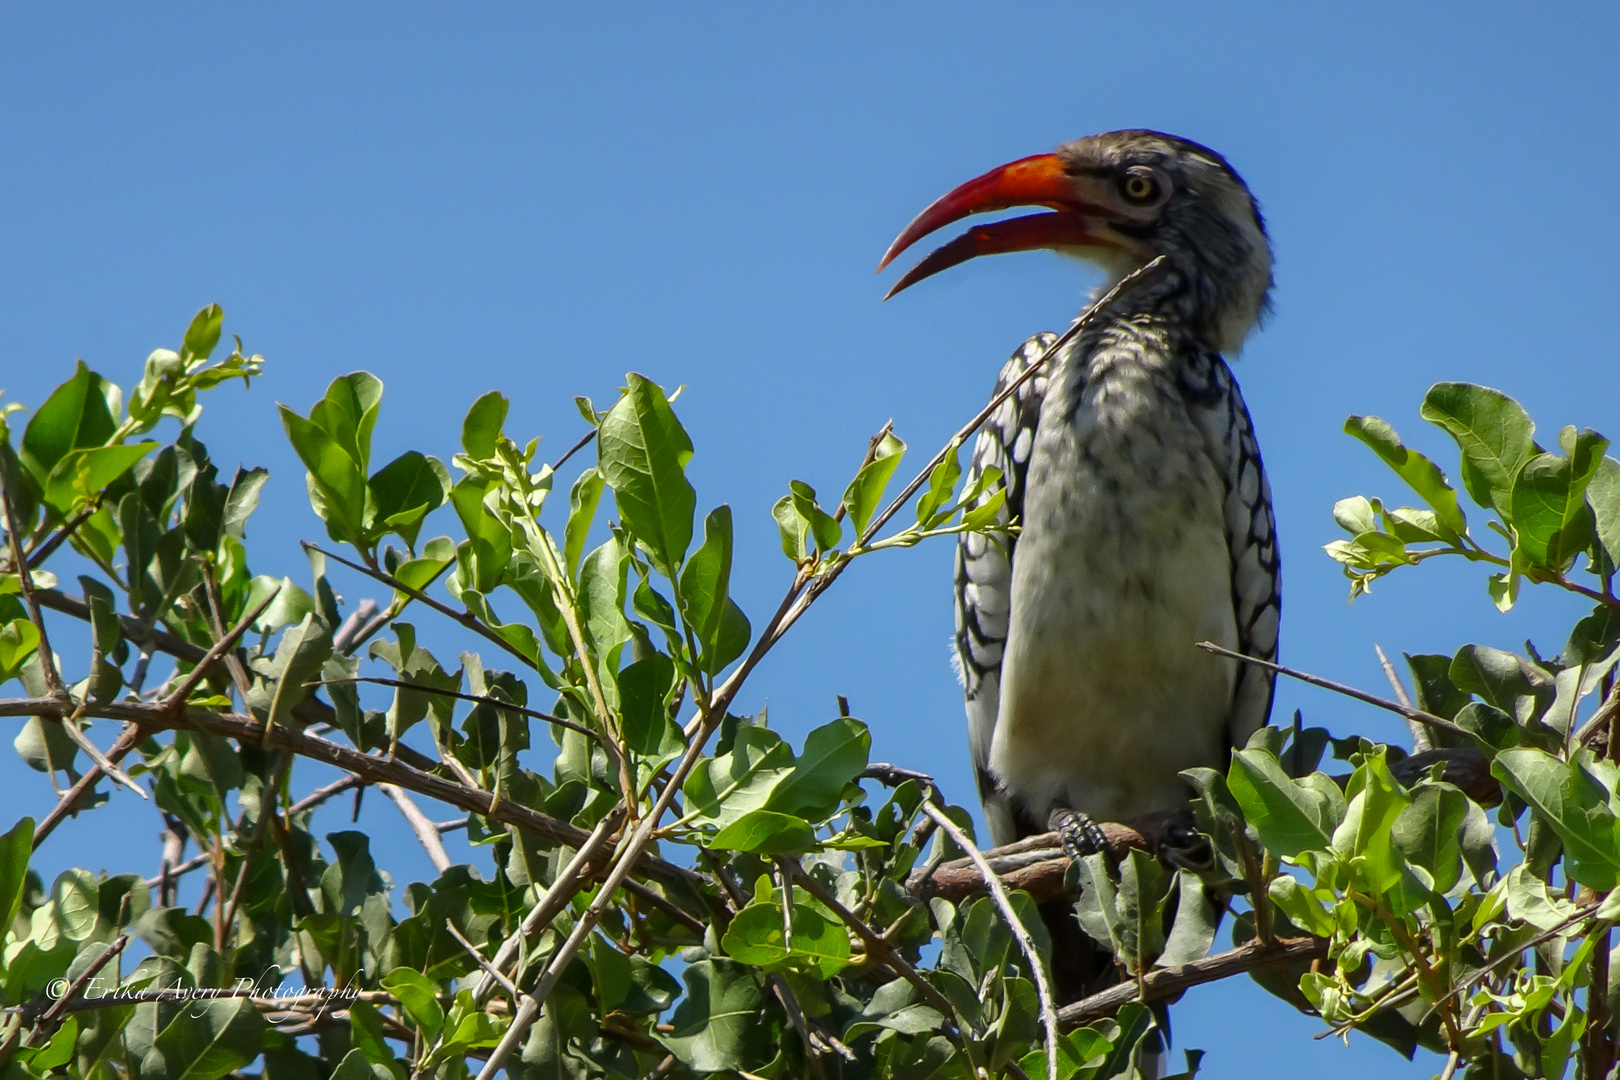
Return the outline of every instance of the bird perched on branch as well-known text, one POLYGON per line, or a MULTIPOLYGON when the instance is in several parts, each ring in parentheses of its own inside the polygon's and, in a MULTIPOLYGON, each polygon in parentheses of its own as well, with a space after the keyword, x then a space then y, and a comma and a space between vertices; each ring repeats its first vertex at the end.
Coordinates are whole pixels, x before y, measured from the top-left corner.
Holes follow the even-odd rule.
MULTIPOLYGON (((1119 821, 1187 804, 1180 770, 1201 766, 1224 770, 1230 750, 1267 722, 1274 676, 1196 648, 1205 640, 1263 659, 1275 658, 1280 607, 1278 559, 1269 491, 1246 407, 1224 357, 1235 354, 1267 309, 1273 262, 1263 219, 1244 182, 1220 154, 1190 141, 1152 131, 1128 130, 1091 136, 993 170, 940 197, 901 233, 882 260, 884 266, 920 238, 969 214, 1038 205, 1051 211, 980 225, 937 250, 900 278, 889 295, 974 256, 1049 247, 1100 264, 1113 284, 1162 255, 1162 265, 1099 312, 990 416, 978 435, 972 471, 1000 470, 1007 493, 1000 520, 1020 526, 1014 537, 963 534, 956 558, 956 644, 979 790, 996 845, 1058 826, 1075 850, 1088 851, 1095 820, 1119 821)), ((1060 992, 1071 999, 1114 979, 1106 953, 1066 970, 1063 953, 1088 950, 1069 909, 1049 918, 1060 992)), ((1018 380, 1059 338, 1043 333, 1028 340, 1002 369, 997 393, 1018 380)))

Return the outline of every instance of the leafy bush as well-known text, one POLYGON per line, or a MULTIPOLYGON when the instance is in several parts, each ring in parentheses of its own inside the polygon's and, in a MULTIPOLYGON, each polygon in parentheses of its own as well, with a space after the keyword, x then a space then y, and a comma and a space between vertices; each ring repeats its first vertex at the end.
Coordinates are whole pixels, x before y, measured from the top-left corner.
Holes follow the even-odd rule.
POLYGON ((637 374, 605 412, 579 398, 596 451, 547 464, 505 431, 508 400, 494 392, 472 403, 450 465, 414 450, 373 469, 370 435, 382 417, 383 384, 365 371, 339 377, 307 412, 280 412, 333 548, 306 543, 311 585, 250 570, 245 533, 267 473, 239 468, 227 484, 197 434, 203 393, 263 368, 240 344, 217 360, 222 315, 212 306, 193 319, 178 351, 157 350, 130 395, 82 364, 23 424, 14 403, 0 417, 8 549, 0 590, 0 678, 23 686, 0 712, 24 719, 16 749, 63 792, 55 809, 0 836, 4 1075, 214 1079, 255 1067, 266 1077, 561 1076, 1127 1077, 1141 1068, 1159 1002, 1194 984, 1245 973, 1338 1031, 1361 1029, 1407 1052, 1429 1045, 1481 1075, 1607 1076, 1616 1054, 1610 938, 1620 866, 1613 668, 1620 651, 1620 604, 1610 588, 1620 546, 1620 469, 1597 434, 1564 429, 1557 454, 1535 445, 1530 419, 1504 394, 1460 383, 1435 387, 1423 411, 1459 442, 1463 485, 1507 554, 1470 533, 1461 500, 1439 469, 1373 417, 1348 423, 1415 490, 1423 508, 1353 497, 1333 508, 1351 538, 1329 546, 1359 593, 1394 568, 1449 554, 1492 565, 1491 593, 1506 610, 1525 580, 1579 592, 1596 603, 1556 659, 1466 646, 1454 657, 1412 656, 1413 700, 1382 703, 1412 721, 1416 753, 1301 727, 1263 730, 1221 771, 1188 773, 1214 857, 1203 873, 1166 869, 1137 834, 1074 867, 1082 926, 1113 948, 1127 976, 1117 988, 1056 1010, 1046 985, 1044 932, 1034 904, 1063 890, 1064 860, 1046 851, 992 864, 1020 889, 1004 889, 972 846, 970 817, 921 776, 870 761, 866 725, 837 715, 794 746, 737 705, 750 671, 855 558, 965 531, 997 531, 998 475, 964 490, 958 453, 976 420, 884 503, 907 448, 885 429, 832 509, 798 480, 773 508, 792 579, 778 608, 757 624, 731 599, 732 517, 725 504, 705 513, 683 470, 693 450, 664 390, 637 374), (62 819, 108 802, 104 781, 147 793, 169 829, 157 876, 65 871, 48 890, 27 864, 62 819), (372 784, 396 801, 440 870, 437 880, 394 889, 362 831, 312 835, 311 814, 329 797, 372 784), (91 656, 69 667, 50 650, 46 611, 89 624, 91 656), (343 612, 327 575, 335 563, 372 578, 389 599, 343 612), (471 646, 450 666, 427 649, 406 617, 443 620, 471 646), (480 866, 451 865, 438 838, 453 826, 488 853, 480 866), (88 564, 75 597, 48 569, 68 548, 88 564), (336 766, 346 777, 310 792, 299 762, 336 766), (1216 900, 1231 907, 1232 946, 1213 955, 1216 900), (449 505, 458 535, 424 537, 429 516, 449 505), (466 821, 435 824, 414 799, 455 806, 466 821), (182 880, 207 877, 195 909, 178 905, 182 880), (392 691, 386 710, 365 705, 362 683, 392 691), (93 736, 97 719, 121 725, 110 748, 93 736), (148 438, 166 416, 179 426, 171 442, 148 438), (1349 776, 1318 771, 1330 746, 1349 776), (123 951, 136 938, 147 951, 127 972, 123 951))

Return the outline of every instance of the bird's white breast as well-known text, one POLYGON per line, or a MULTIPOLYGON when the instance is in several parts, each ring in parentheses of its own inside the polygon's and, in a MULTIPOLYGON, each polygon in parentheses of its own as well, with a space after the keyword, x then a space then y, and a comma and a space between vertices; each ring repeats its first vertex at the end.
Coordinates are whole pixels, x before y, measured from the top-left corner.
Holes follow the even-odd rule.
POLYGON ((1008 637, 989 764, 1004 788, 1037 815, 1059 804, 1113 821, 1180 804, 1187 796, 1177 772, 1198 765, 1222 767, 1235 675, 1233 665, 1194 647, 1205 639, 1230 647, 1236 643, 1230 563, 1223 513, 1224 487, 1162 353, 1130 343, 1066 360, 1045 398, 1029 468, 1022 529, 1013 563, 1008 637))

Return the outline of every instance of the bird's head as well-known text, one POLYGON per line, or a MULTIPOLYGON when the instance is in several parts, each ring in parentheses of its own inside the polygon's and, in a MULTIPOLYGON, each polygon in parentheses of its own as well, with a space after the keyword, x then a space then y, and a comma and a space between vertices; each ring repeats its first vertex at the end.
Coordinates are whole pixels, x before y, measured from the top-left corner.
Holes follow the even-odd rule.
POLYGON ((927 277, 979 255, 1049 248, 1097 262, 1116 280, 1161 254, 1168 264, 1157 280, 1142 286, 1125 304, 1169 310, 1222 352, 1235 352, 1266 310, 1271 281, 1272 256, 1262 216, 1246 185, 1221 155, 1189 140, 1147 130, 1125 130, 1091 136, 1063 145, 1055 151, 1006 164, 956 188, 925 209, 895 240, 879 265, 880 270, 924 235, 969 215, 1021 206, 1047 206, 1051 211, 980 225, 931 253, 897 281, 888 297, 927 277))

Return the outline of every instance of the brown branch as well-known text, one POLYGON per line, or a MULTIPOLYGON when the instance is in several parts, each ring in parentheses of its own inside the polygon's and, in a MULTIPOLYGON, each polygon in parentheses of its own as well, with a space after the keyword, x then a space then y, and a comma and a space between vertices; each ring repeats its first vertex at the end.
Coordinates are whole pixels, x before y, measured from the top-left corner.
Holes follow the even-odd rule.
POLYGON ((1138 1000, 1146 1002, 1170 998, 1188 988, 1265 967, 1287 965, 1321 959, 1328 955, 1329 941, 1319 937, 1279 939, 1269 946, 1256 941, 1232 950, 1175 967, 1150 971, 1137 982, 1123 983, 1059 1009, 1059 1022, 1067 1030, 1113 1014, 1126 1003, 1138 1000))
POLYGON ((1448 720, 1430 713, 1364 692, 1350 686, 1221 647, 1211 642, 1198 642, 1197 647, 1213 654, 1246 663, 1332 691, 1398 714, 1408 719, 1457 736, 1475 744, 1479 741, 1476 735, 1448 720))
MULTIPOLYGON (((212 646, 172 694, 159 707, 167 711, 177 711, 182 707, 192 691, 206 677, 208 670, 228 652, 261 614, 269 607, 282 589, 279 583, 253 610, 245 614, 235 627, 212 646)), ((246 703, 244 694, 244 708, 246 703)))
POLYGON ((306 684, 308 686, 349 683, 366 683, 413 690, 516 712, 526 717, 552 723, 600 742, 602 735, 565 718, 531 709, 494 697, 469 694, 395 679, 379 677, 345 677, 319 680, 306 684))

